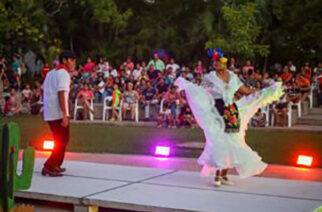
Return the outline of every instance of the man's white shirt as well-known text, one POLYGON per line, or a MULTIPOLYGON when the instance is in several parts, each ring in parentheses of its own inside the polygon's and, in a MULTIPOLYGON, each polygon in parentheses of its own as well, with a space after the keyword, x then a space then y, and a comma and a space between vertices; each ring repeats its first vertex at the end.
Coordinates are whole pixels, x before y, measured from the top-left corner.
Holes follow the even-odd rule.
POLYGON ((59 101, 58 94, 59 91, 65 91, 66 107, 67 116, 69 116, 68 101, 69 98, 70 84, 71 81, 69 73, 64 69, 57 69, 59 70, 52 69, 47 75, 43 84, 44 94, 44 120, 47 121, 51 121, 58 120, 63 118, 63 116, 59 101))

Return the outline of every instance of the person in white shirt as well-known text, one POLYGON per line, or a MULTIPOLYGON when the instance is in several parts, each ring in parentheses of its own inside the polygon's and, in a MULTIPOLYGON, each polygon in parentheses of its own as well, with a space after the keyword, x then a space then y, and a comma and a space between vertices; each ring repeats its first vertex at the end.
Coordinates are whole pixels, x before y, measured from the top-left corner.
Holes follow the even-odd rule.
POLYGON ((171 67, 172 69, 172 70, 171 74, 174 80, 176 77, 177 70, 181 67, 177 64, 176 64, 174 59, 172 58, 171 57, 170 62, 168 65, 167 63, 166 70, 170 69, 168 68, 171 67))
POLYGON ((43 85, 44 93, 44 120, 48 123, 53 135, 54 140, 55 142, 54 149, 51 154, 47 161, 46 161, 42 170, 42 175, 46 176, 50 176, 54 177, 63 176, 62 172, 66 171, 66 168, 61 168, 64 158, 66 147, 69 140, 69 118, 68 101, 71 81, 70 77, 69 72, 75 69, 76 61, 76 56, 73 52, 69 51, 63 51, 59 56, 59 60, 60 64, 58 68, 54 69, 48 73, 46 77, 43 85))
POLYGON ((141 75, 142 68, 140 64, 139 63, 136 65, 136 69, 134 70, 132 74, 134 78, 134 80, 137 80, 141 75))

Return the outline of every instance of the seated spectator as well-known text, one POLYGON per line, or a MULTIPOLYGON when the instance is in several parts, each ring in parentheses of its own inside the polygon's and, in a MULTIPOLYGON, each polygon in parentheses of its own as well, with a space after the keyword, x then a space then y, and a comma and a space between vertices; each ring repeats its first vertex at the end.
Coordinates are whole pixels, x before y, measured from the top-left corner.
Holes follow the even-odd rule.
POLYGON ((296 82, 290 82, 286 87, 285 92, 287 95, 287 99, 291 102, 296 103, 300 101, 301 97, 300 88, 297 84, 296 82))
POLYGON ((127 90, 124 92, 123 97, 123 104, 122 109, 123 117, 124 121, 126 118, 127 110, 130 109, 131 111, 131 119, 134 120, 135 120, 135 116, 136 104, 138 102, 139 96, 138 92, 134 90, 133 89, 133 85, 132 83, 128 83, 127 86, 127 90))
POLYGON ((166 106, 168 105, 164 104, 163 107, 162 111, 158 114, 157 119, 157 126, 158 128, 165 127, 170 127, 172 125, 172 121, 171 110, 166 106))
POLYGON ((322 106, 322 74, 316 78, 317 84, 317 104, 319 108, 321 104, 322 106))
POLYGON ((32 95, 32 90, 30 89, 30 85, 28 84, 26 84, 24 89, 22 91, 22 103, 30 103, 32 95))
POLYGON ((174 58, 172 58, 171 57, 170 62, 168 65, 167 63, 166 70, 170 71, 170 74, 173 78, 174 79, 176 78, 176 74, 177 72, 180 68, 181 67, 177 64, 175 62, 174 58))
POLYGON ((136 66, 136 68, 133 72, 132 74, 135 80, 137 81, 140 76, 141 76, 142 68, 140 64, 138 63, 136 66))
POLYGON ((130 69, 131 74, 134 69, 134 64, 131 59, 131 57, 128 57, 126 61, 126 67, 129 71, 130 69))
POLYGON ((157 91, 157 97, 159 101, 161 101, 168 89, 168 87, 165 83, 164 79, 160 79, 157 86, 156 85, 157 91))
POLYGON ((5 72, 4 67, 4 65, 2 64, 0 64, 0 99, 1 101, 3 97, 4 85, 4 80, 3 82, 5 72))
POLYGON ((36 89, 34 89, 32 97, 30 103, 30 113, 33 115, 40 115, 42 112, 43 108, 43 104, 41 98, 41 94, 40 90, 36 89))
MULTIPOLYGON (((173 84, 170 88, 170 91, 167 91, 164 97, 164 101, 168 108, 170 108, 171 112, 171 117, 172 115, 173 120, 176 120, 178 117, 180 113, 180 97, 181 99, 179 92, 178 94, 177 89, 173 84)), ((176 123, 174 122, 172 122, 174 128, 176 127, 176 123)))
POLYGON ((288 116, 288 105, 289 103, 285 94, 276 104, 273 109, 274 117, 275 121, 275 125, 278 126, 287 126, 288 116))
POLYGON ((290 72, 291 73, 295 76, 296 71, 296 67, 294 66, 292 61, 290 61, 292 60, 288 61, 287 65, 284 67, 284 69, 288 68, 290 72))
POLYGON ((145 90, 143 91, 142 95, 142 99, 141 101, 144 106, 145 116, 145 118, 147 121, 150 120, 150 106, 152 105, 156 105, 158 102, 157 95, 156 97, 156 92, 155 88, 153 88, 150 82, 147 82, 147 86, 145 90))
POLYGON ((301 101, 304 101, 310 94, 311 89, 310 85, 310 81, 305 75, 305 71, 303 68, 300 73, 297 74, 296 79, 297 84, 300 86, 301 97, 301 101))
POLYGON ((247 60, 245 64, 242 69, 242 70, 244 74, 249 73, 249 69, 250 70, 254 71, 255 70, 253 65, 252 65, 250 60, 247 60))
POLYGON ((240 71, 240 70, 241 69, 237 68, 235 58, 231 58, 229 64, 228 69, 232 71, 236 74, 239 75, 240 71))
POLYGON ((284 84, 290 82, 292 80, 293 76, 292 72, 291 74, 288 67, 289 66, 286 66, 283 71, 284 72, 281 76, 282 80, 284 84))
POLYGON ((105 83, 103 78, 101 75, 98 80, 95 86, 95 93, 94 91, 95 101, 97 103, 102 103, 107 95, 106 88, 106 83, 105 83))
POLYGON ((88 119, 88 116, 89 112, 94 114, 94 112, 91 108, 91 106, 90 101, 94 99, 94 95, 92 91, 91 92, 90 87, 88 83, 85 83, 83 89, 79 91, 78 95, 77 93, 77 98, 79 102, 83 105, 84 109, 84 114, 83 118, 84 120, 88 119))
POLYGON ((197 73, 201 74, 203 70, 203 65, 201 60, 198 60, 197 64, 194 70, 195 73, 197 73))
POLYGON ((4 115, 7 116, 13 116, 20 113, 21 109, 21 105, 19 101, 17 99, 14 92, 13 91, 10 95, 5 97, 5 102, 3 110, 4 115))
POLYGON ((194 119, 192 112, 188 104, 187 103, 185 104, 181 107, 181 109, 179 117, 179 126, 188 127, 193 127, 194 119))
POLYGON ((254 127, 265 127, 266 125, 266 118, 265 114, 261 112, 261 110, 260 108, 252 118, 251 121, 251 126, 254 127))
POLYGON ((303 70, 305 78, 309 80, 311 80, 312 71, 309 65, 309 62, 305 62, 304 66, 300 69, 303 70))
POLYGON ((194 78, 193 74, 192 74, 190 69, 188 66, 185 71, 186 75, 186 79, 190 81, 192 81, 194 78))
POLYGON ((110 121, 114 121, 119 119, 120 118, 118 112, 116 110, 117 107, 119 107, 121 98, 121 91, 119 89, 118 85, 116 84, 115 83, 113 92, 112 97, 112 104, 111 102, 112 108, 112 116, 110 120, 110 121))

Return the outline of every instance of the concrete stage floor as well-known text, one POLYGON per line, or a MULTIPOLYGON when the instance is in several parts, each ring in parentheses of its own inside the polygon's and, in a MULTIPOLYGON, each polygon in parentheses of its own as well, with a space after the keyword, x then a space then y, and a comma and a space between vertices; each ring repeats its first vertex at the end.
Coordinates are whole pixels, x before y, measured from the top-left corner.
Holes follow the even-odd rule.
POLYGON ((37 152, 37 156, 32 184, 29 190, 16 192, 15 196, 21 198, 32 200, 39 200, 73 205, 74 211, 88 211, 89 206, 99 206, 101 211, 109 211, 105 208, 132 211, 203 211, 220 212, 224 211, 271 212, 289 211, 296 212, 312 211, 322 205, 322 170, 270 165, 262 175, 246 179, 241 179, 232 172, 230 177, 236 185, 217 188, 212 186, 212 178, 201 178, 199 172, 200 168, 196 163, 195 159, 178 158, 160 159, 151 156, 68 153, 64 165, 67 169, 65 176, 58 178, 43 177, 40 173, 43 164, 48 153, 37 152))

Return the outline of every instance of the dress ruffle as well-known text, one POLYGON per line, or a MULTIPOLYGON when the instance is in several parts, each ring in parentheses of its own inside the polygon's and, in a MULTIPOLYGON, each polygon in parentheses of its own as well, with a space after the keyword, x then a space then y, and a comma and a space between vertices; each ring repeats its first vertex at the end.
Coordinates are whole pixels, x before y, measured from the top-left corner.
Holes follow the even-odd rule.
POLYGON ((204 166, 202 174, 208 174, 212 171, 219 169, 235 168, 241 178, 244 178, 259 174, 267 167, 266 163, 262 162, 262 158, 247 145, 245 141, 245 133, 247 129, 248 123, 258 109, 274 101, 277 101, 283 94, 283 90, 282 83, 278 82, 273 83, 272 85, 248 96, 242 98, 235 103, 238 107, 241 121, 240 131, 237 133, 225 133, 224 129, 225 129, 224 121, 214 106, 214 101, 211 95, 202 87, 194 84, 182 78, 178 78, 175 82, 179 89, 185 91, 189 105, 200 127, 203 129, 206 140, 206 145, 201 155, 198 160, 198 163, 204 166))

